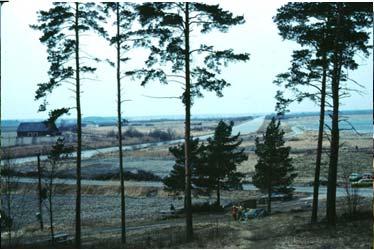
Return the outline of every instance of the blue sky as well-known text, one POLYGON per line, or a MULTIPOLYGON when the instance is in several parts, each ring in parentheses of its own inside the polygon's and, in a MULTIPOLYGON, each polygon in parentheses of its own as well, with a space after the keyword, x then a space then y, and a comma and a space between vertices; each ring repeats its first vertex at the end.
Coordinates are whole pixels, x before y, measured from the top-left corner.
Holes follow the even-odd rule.
MULTIPOLYGON (((232 48, 237 52, 248 52, 251 56, 250 62, 244 63, 230 64, 222 73, 224 78, 233 85, 223 91, 224 97, 220 99, 211 93, 204 92, 204 99, 196 99, 192 110, 192 114, 233 114, 266 113, 274 111, 275 102, 274 98, 277 88, 272 82, 277 74, 288 70, 291 52, 299 47, 296 43, 282 40, 272 19, 284 1, 268 1, 264 4, 258 1, 220 1, 222 7, 245 17, 246 21, 244 25, 238 26, 223 34, 216 32, 206 35, 195 34, 192 38, 192 45, 197 45, 201 40, 221 48, 232 48)), ((40 103, 33 100, 37 83, 46 81, 48 68, 46 49, 38 40, 40 33, 29 28, 30 24, 36 23, 36 11, 40 9, 47 9, 51 3, 44 1, 33 1, 11 0, 11 2, 3 5, 2 14, 2 109, 3 119, 18 119, 45 118, 48 114, 36 112, 40 103)), ((133 100, 123 104, 124 116, 142 116, 177 115, 185 113, 181 100, 168 99, 166 100, 146 98, 147 95, 160 96, 179 96, 181 92, 180 86, 176 84, 164 85, 153 83, 146 87, 141 87, 138 81, 132 81, 126 78, 123 91, 125 98, 133 100)), ((104 64, 100 64, 94 77, 95 81, 83 81, 82 108, 83 116, 116 116, 116 91, 115 70, 104 64)), ((346 110, 357 109, 371 109, 373 100, 373 60, 372 55, 368 58, 357 57, 360 66, 359 70, 349 73, 351 77, 365 86, 364 95, 354 94, 343 101, 342 109, 346 110)), ((114 56, 114 49, 107 46, 106 42, 96 37, 92 35, 84 38, 85 49, 88 53, 101 57, 109 57, 114 56)), ((74 105, 73 94, 66 87, 62 87, 49 97, 50 108, 74 105)), ((124 68, 143 64, 145 53, 140 50, 134 50, 131 55, 133 59, 130 66, 123 65, 124 68)), ((301 104, 291 106, 291 111, 318 111, 318 107, 308 101, 301 104)), ((70 117, 74 117, 73 111, 70 117)))

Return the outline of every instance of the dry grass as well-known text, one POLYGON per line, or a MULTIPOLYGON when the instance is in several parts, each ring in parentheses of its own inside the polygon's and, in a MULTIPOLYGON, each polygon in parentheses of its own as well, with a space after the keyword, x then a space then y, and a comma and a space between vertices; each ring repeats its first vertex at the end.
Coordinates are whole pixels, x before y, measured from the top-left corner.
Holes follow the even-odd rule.
MULTIPOLYGON (((359 136, 356 134, 348 132, 343 132, 340 140, 343 144, 340 150, 338 172, 338 178, 342 177, 343 170, 347 168, 357 172, 372 172, 372 155, 373 151, 372 146, 373 141, 370 135, 366 134, 359 136)), ((291 147, 291 156, 293 159, 293 164, 298 175, 295 181, 303 183, 313 181, 314 175, 317 140, 317 132, 309 131, 296 136, 286 137, 286 141, 285 145, 291 147)), ((253 151, 248 151, 248 160, 239 165, 238 169, 240 172, 252 175, 254 172, 257 161, 257 157, 253 151)), ((327 178, 328 162, 328 156, 325 152, 322 156, 321 177, 327 178)), ((242 146, 248 148, 254 149, 254 135, 252 135, 245 137, 242 146)), ((327 151, 329 148, 329 143, 326 139, 323 146, 327 151)))
MULTIPOLYGON (((136 182, 130 181, 125 181, 125 195, 128 197, 135 197, 133 198, 142 197, 148 197, 152 196, 165 197, 170 195, 161 188, 155 187, 145 187, 136 182)), ((118 180, 118 185, 107 185, 103 186, 87 185, 81 185, 81 194, 85 195, 111 196, 120 194, 120 186, 118 180)), ((55 194, 65 195, 68 194, 74 195, 76 191, 76 185, 59 184, 55 184, 55 194)), ((37 191, 37 184, 18 184, 13 194, 26 194, 37 191)))
MULTIPOLYGON (((262 248, 266 249, 271 248, 275 249, 286 248, 313 248, 317 249, 322 248, 372 248, 372 212, 368 207, 368 202, 355 219, 350 219, 341 215, 341 211, 338 210, 339 216, 336 228, 332 228, 323 222, 313 225, 310 224, 310 211, 295 213, 290 212, 274 214, 261 219, 253 219, 246 223, 232 222, 228 222, 222 223, 222 227, 225 227, 225 233, 217 238, 206 238, 202 241, 195 241, 190 243, 174 246, 177 248, 226 248, 230 249, 235 248, 262 248)), ((322 210, 319 214, 323 214, 322 210)))
MULTIPOLYGON (((160 146, 156 148, 153 148, 155 147, 150 148, 127 151, 124 152, 125 157, 134 158, 154 158, 169 159, 173 156, 169 153, 168 146, 160 146)), ((93 156, 92 159, 98 158, 99 159, 111 157, 118 157, 118 152, 110 152, 108 153, 99 153, 93 156)))

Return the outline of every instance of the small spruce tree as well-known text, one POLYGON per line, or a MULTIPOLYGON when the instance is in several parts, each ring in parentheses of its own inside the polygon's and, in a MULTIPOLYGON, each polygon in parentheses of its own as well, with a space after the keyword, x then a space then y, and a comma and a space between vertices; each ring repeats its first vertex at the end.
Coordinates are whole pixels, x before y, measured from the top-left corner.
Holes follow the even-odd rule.
POLYGON ((257 137, 255 142, 256 148, 255 152, 258 157, 258 161, 255 167, 255 174, 253 177, 253 184, 261 190, 263 191, 267 191, 268 195, 268 212, 271 213, 271 196, 273 191, 276 191, 286 193, 292 192, 292 188, 290 186, 297 175, 293 173, 294 169, 291 163, 292 159, 289 157, 290 147, 284 146, 284 131, 280 127, 280 121, 273 117, 266 130, 266 132, 263 136, 263 142, 257 137))
POLYGON ((206 150, 204 165, 200 165, 197 169, 197 173, 199 176, 197 184, 210 190, 216 190, 217 194, 217 198, 216 202, 217 206, 220 206, 220 193, 221 189, 237 188, 241 189, 241 179, 245 176, 241 173, 237 172, 236 166, 249 158, 244 152, 244 148, 239 148, 242 141, 239 137, 239 132, 237 135, 231 136, 232 132, 233 122, 227 123, 220 121, 215 130, 213 138, 209 138, 206 150))
MULTIPOLYGON (((175 158, 175 163, 172 170, 170 171, 169 175, 164 178, 163 181, 165 191, 171 192, 175 194, 179 194, 180 192, 184 192, 185 188, 185 169, 184 165, 185 161, 185 152, 184 150, 185 144, 180 144, 176 146, 169 147, 169 151, 175 158)), ((196 179, 196 168, 201 164, 202 154, 204 154, 204 145, 199 144, 199 139, 197 138, 195 139, 191 138, 190 141, 191 160, 192 182, 194 183, 196 179)))

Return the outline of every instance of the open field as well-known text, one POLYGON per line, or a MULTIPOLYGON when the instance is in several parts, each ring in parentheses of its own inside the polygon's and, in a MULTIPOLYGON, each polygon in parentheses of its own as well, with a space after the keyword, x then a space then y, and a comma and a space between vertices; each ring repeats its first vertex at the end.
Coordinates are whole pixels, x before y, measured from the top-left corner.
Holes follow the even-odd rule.
MULTIPOLYGON (((341 182, 344 171, 348 169, 351 172, 372 172, 372 139, 370 134, 356 135, 350 132, 343 132, 341 138, 342 146, 340 150, 340 155, 338 173, 338 178, 341 182)), ((314 171, 317 137, 317 133, 312 131, 308 131, 301 134, 286 136, 286 145, 291 146, 291 155, 293 159, 293 163, 298 176, 295 181, 304 184, 312 182, 314 177, 314 171)), ((139 170, 148 171, 161 177, 165 177, 173 167, 174 163, 173 156, 169 153, 167 145, 135 150, 125 151, 124 162, 126 170, 133 172, 139 170)), ((83 178, 88 179, 94 179, 107 174, 114 174, 119 172, 118 157, 118 152, 113 152, 109 153, 100 153, 82 161, 82 170, 83 178)), ((248 160, 238 166, 238 170, 247 175, 246 180, 250 181, 255 169, 257 158, 254 152, 255 148, 254 138, 262 135, 254 133, 244 136, 242 145, 248 155, 248 160)), ((74 178, 75 174, 75 161, 72 159, 62 164, 58 169, 58 176, 65 178, 74 178)), ((36 171, 36 162, 30 162, 14 166, 16 170, 24 173, 36 171)), ((328 156, 325 152, 322 156, 321 175, 321 180, 327 179, 328 160, 328 156)), ((327 151, 329 146, 327 140, 324 141, 324 150, 327 151)))
MULTIPOLYGON (((314 226, 309 224, 311 200, 310 194, 297 193, 295 199, 289 202, 275 202, 272 216, 243 223, 232 222, 229 210, 219 213, 198 213, 194 215, 194 226, 198 235, 192 243, 185 243, 183 233, 185 220, 183 215, 167 219, 160 211, 169 209, 171 203, 177 208, 183 207, 183 196, 170 196, 158 186, 148 186, 143 182, 126 181, 126 211, 129 243, 127 247, 142 248, 156 247, 191 248, 344 248, 370 248, 372 233, 372 210, 371 200, 367 199, 361 203, 362 216, 354 220, 341 218, 335 230, 331 230, 322 222, 314 226)), ((108 184, 119 180, 114 180, 106 185, 83 184, 82 189, 82 223, 83 241, 86 247, 122 247, 118 241, 120 232, 120 194, 119 185, 108 184)), ((42 241, 48 239, 48 216, 47 207, 43 207, 46 230, 40 231, 38 222, 35 215, 38 211, 37 185, 24 183, 18 187, 12 207, 16 215, 15 224, 16 229, 12 234, 14 244, 32 242, 37 239, 42 241)), ((290 146, 294 166, 298 176, 295 181, 297 185, 308 185, 313 181, 317 136, 316 131, 293 132, 292 127, 285 122, 284 126, 286 133, 286 145, 290 146)), ((342 182, 343 169, 349 169, 353 172, 372 172, 372 133, 358 135, 352 132, 342 132, 340 156, 338 172, 338 183, 342 182)), ((126 171, 146 170, 161 177, 168 175, 175 161, 168 151, 168 144, 154 147, 125 151, 124 162, 126 171)), ((58 184, 54 201, 55 231, 74 235, 75 185, 58 184)), ((97 154, 82 161, 82 177, 89 180, 96 179, 108 174, 118 173, 118 152, 111 152, 97 154)), ((246 182, 251 180, 257 160, 254 139, 261 136, 261 129, 257 132, 243 135, 243 146, 249 158, 237 168, 246 175, 246 182)), ((233 203, 253 198, 259 198, 262 194, 258 191, 222 191, 221 204, 233 203)), ((58 169, 58 177, 75 179, 75 160, 71 159, 64 162, 58 169)), ((36 171, 36 162, 13 165, 14 170, 27 174, 36 171)), ((320 179, 324 181, 327 177, 328 158, 324 153, 320 179)), ((215 194, 210 197, 201 196, 192 198, 194 203, 209 202, 215 201, 215 194)), ((340 216, 346 212, 343 198, 339 198, 338 208, 340 216)), ((320 219, 324 217, 324 199, 320 203, 320 219)), ((328 151, 329 143, 325 139, 323 148, 328 151)), ((6 242, 7 234, 3 233, 1 242, 6 242)), ((260 127, 264 128, 267 121, 260 127)))

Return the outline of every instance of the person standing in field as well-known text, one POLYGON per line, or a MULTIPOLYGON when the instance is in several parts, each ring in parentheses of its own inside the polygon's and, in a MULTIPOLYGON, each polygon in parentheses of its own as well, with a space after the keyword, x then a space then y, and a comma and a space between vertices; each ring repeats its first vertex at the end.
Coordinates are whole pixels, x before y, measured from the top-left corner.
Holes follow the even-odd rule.
POLYGON ((232 216, 235 222, 237 220, 237 216, 238 208, 234 205, 233 205, 231 210, 232 216))
POLYGON ((172 214, 175 214, 176 213, 175 208, 173 204, 170 205, 170 210, 172 214))

